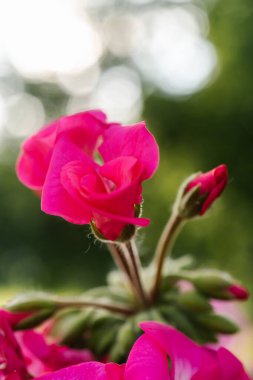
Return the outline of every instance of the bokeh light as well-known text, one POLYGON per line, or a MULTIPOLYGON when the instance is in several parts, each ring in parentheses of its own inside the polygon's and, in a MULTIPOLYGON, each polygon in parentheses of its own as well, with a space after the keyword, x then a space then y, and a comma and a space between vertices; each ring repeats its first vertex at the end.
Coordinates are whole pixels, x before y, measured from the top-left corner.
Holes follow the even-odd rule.
POLYGON ((106 19, 103 27, 104 33, 105 42, 109 51, 116 56, 122 57, 127 56, 133 53, 138 47, 142 42, 144 35, 144 26, 141 20, 137 17, 132 14, 118 13, 114 13, 106 19))
POLYGON ((63 72, 76 71, 87 68, 98 60, 102 52, 102 48, 98 34, 91 23, 87 15, 78 11, 74 5, 76 3, 66 0, 39 0, 35 1, 31 0, 25 0, 21 2, 17 0, 11 0, 7 2, 1 2, 0 11, 0 32, 5 36, 7 53, 10 60, 17 70, 23 75, 29 78, 38 79, 48 79, 58 72, 63 72))
POLYGON ((43 105, 39 99, 29 94, 25 93, 21 93, 10 97, 6 103, 5 109, 6 115, 5 121, 6 129, 11 136, 20 138, 21 137, 25 137, 32 134, 37 130, 44 124, 45 120, 45 113, 43 105))
POLYGON ((77 95, 75 96, 85 95, 91 92, 94 88, 97 83, 100 76, 101 71, 99 66, 100 65, 96 64, 82 71, 60 74, 57 77, 57 81, 60 87, 67 93, 71 95, 77 95))
POLYGON ((140 49, 133 57, 134 61, 148 81, 170 95, 184 95, 191 94, 201 89, 211 78, 217 69, 218 60, 214 46, 201 35, 200 25, 197 18, 194 13, 184 8, 174 7, 166 10, 162 8, 155 11, 151 11, 144 14, 142 18, 146 29, 146 37, 140 49))
POLYGON ((141 114, 143 104, 142 101, 142 92, 140 79, 134 71, 124 66, 116 66, 104 71, 96 88, 92 93, 90 97, 83 98, 71 98, 67 109, 69 113, 73 112, 77 112, 83 109, 101 108, 108 114, 109 119, 126 123, 136 120, 141 114))

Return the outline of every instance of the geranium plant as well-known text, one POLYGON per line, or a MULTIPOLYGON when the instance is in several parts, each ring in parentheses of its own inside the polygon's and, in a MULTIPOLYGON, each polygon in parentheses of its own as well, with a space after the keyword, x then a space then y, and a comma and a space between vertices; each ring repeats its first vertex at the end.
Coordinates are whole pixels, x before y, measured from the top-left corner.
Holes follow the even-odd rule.
POLYGON ((106 286, 88 290, 80 295, 69 297, 39 292, 23 294, 10 301, 0 313, 0 380, 24 380, 32 377, 48 380, 74 379, 79 380, 243 380, 249 379, 240 361, 224 348, 214 349, 208 348, 209 343, 219 342, 219 334, 235 334, 239 327, 231 320, 217 313, 213 305, 213 300, 246 300, 249 295, 247 289, 227 273, 213 269, 199 269, 194 266, 191 258, 187 256, 175 260, 170 255, 176 238, 184 224, 204 215, 227 186, 228 174, 225 164, 205 173, 196 173, 185 180, 179 189, 171 214, 158 242, 154 257, 147 267, 142 266, 135 238, 139 228, 148 226, 149 220, 142 217, 142 182, 152 177, 159 164, 159 151, 156 141, 143 122, 127 126, 109 122, 102 111, 89 111, 74 115, 63 117, 46 126, 25 141, 17 165, 17 174, 21 182, 41 196, 41 210, 49 214, 61 217, 74 224, 89 224, 95 238, 106 243, 118 269, 108 274, 106 286))

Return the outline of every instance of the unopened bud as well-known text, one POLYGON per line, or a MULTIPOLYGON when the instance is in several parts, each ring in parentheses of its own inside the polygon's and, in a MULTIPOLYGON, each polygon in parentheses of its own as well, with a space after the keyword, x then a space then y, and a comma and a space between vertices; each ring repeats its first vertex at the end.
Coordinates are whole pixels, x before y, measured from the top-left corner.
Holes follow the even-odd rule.
POLYGON ((171 324, 184 333, 190 337, 195 340, 198 340, 198 334, 194 325, 190 319, 188 318, 187 314, 180 310, 174 306, 173 306, 167 305, 169 306, 160 306, 159 310, 164 318, 168 324, 171 324))
POLYGON ((243 287, 237 284, 235 280, 228 274, 224 272, 216 270, 201 270, 203 271, 190 272, 185 275, 185 279, 190 281, 198 290, 207 296, 218 299, 235 299, 246 300, 249 296, 249 292, 243 287))
POLYGON ((34 312, 33 314, 26 318, 23 318, 20 322, 16 324, 15 329, 16 330, 21 330, 30 329, 35 327, 39 325, 43 322, 45 321, 53 315, 55 310, 51 308, 52 309, 45 309, 38 312, 34 312))
POLYGON ((229 334, 233 334, 239 331, 239 326, 229 319, 223 316, 211 313, 208 314, 200 314, 197 318, 198 322, 199 322, 204 326, 212 331, 217 332, 215 333, 229 334))
POLYGON ((60 342, 66 344, 70 344, 76 340, 76 339, 81 338, 82 333, 84 332, 85 328, 89 323, 95 312, 92 308, 88 308, 84 310, 74 309, 67 309, 60 312, 56 315, 50 329, 50 335, 57 339, 60 342))
POLYGON ((198 173, 190 177, 184 182, 179 191, 176 203, 177 210, 180 216, 187 219, 188 218, 204 215, 205 213, 215 200, 221 195, 227 184, 228 174, 226 165, 221 165, 208 172, 204 173, 198 173))
POLYGON ((248 290, 242 286, 238 284, 234 284, 229 287, 228 286, 227 292, 234 298, 238 300, 246 300, 248 299, 250 295, 248 290))
POLYGON ((196 186, 190 190, 186 193, 185 193, 180 202, 178 206, 178 213, 181 217, 185 219, 189 219, 199 215, 199 211, 201 206, 202 201, 205 199, 205 196, 201 196, 200 193, 200 186, 196 186))
POLYGON ((208 301, 205 297, 198 293, 194 291, 189 291, 178 295, 176 299, 178 304, 184 308, 192 312, 206 312, 211 310, 212 308, 208 301))
POLYGON ((42 292, 30 292, 32 293, 28 293, 19 295, 12 300, 6 305, 7 309, 13 312, 40 311, 47 309, 52 309, 56 307, 56 302, 54 296, 50 294, 42 292))
POLYGON ((114 361, 118 361, 123 359, 129 351, 131 347, 136 339, 138 335, 135 330, 132 322, 126 322, 119 328, 114 345, 113 346, 110 353, 110 360, 114 361))

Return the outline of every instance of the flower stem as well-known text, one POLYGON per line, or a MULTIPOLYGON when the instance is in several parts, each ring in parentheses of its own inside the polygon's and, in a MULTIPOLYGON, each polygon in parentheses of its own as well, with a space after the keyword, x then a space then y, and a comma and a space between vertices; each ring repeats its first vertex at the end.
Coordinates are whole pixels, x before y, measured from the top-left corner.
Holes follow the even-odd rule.
POLYGON ((128 251, 127 253, 123 244, 119 245, 116 243, 107 243, 108 247, 116 264, 120 270, 124 273, 133 292, 137 300, 140 301, 140 295, 137 283, 136 282, 136 278, 134 277, 131 262, 129 262, 129 255, 128 251))
POLYGON ((128 258, 129 265, 133 279, 139 295, 139 298, 144 306, 148 306, 149 305, 149 301, 148 296, 143 286, 142 280, 141 277, 141 269, 142 269, 140 261, 139 256, 138 250, 135 242, 133 238, 131 240, 125 243, 126 255, 125 257, 128 258))
POLYGON ((165 258, 169 249, 171 251, 173 244, 181 226, 182 226, 184 220, 175 211, 171 216, 162 233, 158 243, 154 257, 155 266, 156 270, 153 287, 151 291, 152 301, 157 297, 160 287, 162 276, 162 271, 165 258))
POLYGON ((133 308, 129 308, 119 304, 110 304, 97 301, 86 300, 76 299, 72 298, 70 299, 66 297, 62 297, 61 300, 57 300, 57 308, 61 309, 62 308, 75 306, 76 307, 90 307, 99 308, 117 313, 120 313, 125 315, 129 315, 133 314, 134 310, 133 308))
POLYGON ((116 264, 122 272, 124 272, 127 277, 131 280, 131 272, 128 265, 127 261, 125 258, 120 246, 115 243, 108 243, 107 245, 116 264))

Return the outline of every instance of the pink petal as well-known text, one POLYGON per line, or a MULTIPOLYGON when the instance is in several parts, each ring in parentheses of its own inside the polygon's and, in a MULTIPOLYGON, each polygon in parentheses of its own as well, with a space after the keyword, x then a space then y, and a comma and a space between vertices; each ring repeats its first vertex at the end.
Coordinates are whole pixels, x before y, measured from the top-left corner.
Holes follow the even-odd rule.
POLYGON ((90 209, 92 214, 91 218, 95 221, 96 226, 105 237, 111 240, 115 240, 120 234, 126 224, 133 224, 145 226, 150 222, 146 219, 142 218, 136 218, 134 215, 134 205, 138 202, 141 192, 140 179, 141 169, 136 159, 132 157, 120 157, 107 163, 101 168, 95 166, 83 165, 83 161, 71 161, 62 168, 61 181, 65 189, 70 195, 84 206, 90 209))
POLYGON ((26 365, 29 373, 33 376, 40 376, 45 373, 53 371, 72 365, 81 363, 87 361, 94 359, 88 350, 74 350, 70 348, 53 343, 49 344, 41 333, 38 333, 33 330, 25 330, 27 331, 17 332, 16 336, 22 351, 22 353, 26 361, 26 365))
POLYGON ((14 373, 18 373, 16 377, 25 380, 27 376, 24 359, 19 345, 16 339, 12 330, 11 324, 9 320, 9 313, 4 310, 0 310, 0 379, 5 379, 6 377, 15 380, 14 373))
POLYGON ((221 195, 227 183, 227 178, 228 180, 227 174, 227 170, 224 175, 226 176, 220 182, 216 183, 216 185, 210 192, 206 200, 205 201, 201 210, 201 215, 203 215, 215 200, 216 199, 221 195))
POLYGON ((142 322, 141 326, 145 333, 164 349, 172 360, 172 371, 171 375, 173 380, 246 380, 250 380, 239 360, 228 351, 222 347, 217 353, 217 351, 200 346, 185 336, 180 332, 173 328, 156 322, 142 322))
POLYGON ((22 147, 22 152, 17 163, 17 174, 20 181, 28 187, 34 190, 41 190, 44 183, 45 179, 52 155, 55 142, 63 135, 69 138, 74 143, 84 150, 87 154, 92 155, 99 142, 99 137, 103 135, 104 131, 108 126, 106 122, 106 117, 104 113, 98 110, 94 110, 63 117, 46 126, 25 141, 22 147))
POLYGON ((52 149, 55 142, 56 132, 57 126, 57 122, 48 125, 36 134, 32 136, 24 142, 22 148, 22 152, 18 160, 16 169, 19 180, 25 185, 30 188, 36 190, 41 190, 45 180, 46 175, 52 154, 52 149))
POLYGON ((18 373, 14 371, 14 373, 13 371, 10 375, 9 373, 5 378, 4 376, 4 380, 22 380, 22 379, 18 373))
POLYGON ((218 351, 218 359, 220 366, 221 371, 221 375, 219 380, 250 380, 249 376, 246 373, 241 363, 240 362, 234 355, 224 348, 220 348, 218 351))
POLYGON ((98 148, 105 162, 107 162, 121 156, 131 156, 136 158, 143 167, 143 180, 151 177, 157 168, 159 161, 159 148, 153 135, 148 131, 144 121, 130 126, 112 125, 105 131, 103 144, 98 148))
POLYGON ((106 115, 100 111, 87 111, 64 117, 60 118, 57 131, 57 139, 61 138, 63 134, 64 135, 86 153, 90 156, 94 155, 94 151, 97 146, 99 142, 98 140, 104 133, 108 126, 106 123, 106 115))
POLYGON ((48 374, 35 379, 38 380, 93 380, 109 380, 106 374, 105 369, 105 364, 97 362, 90 362, 81 364, 65 368, 61 370, 54 372, 48 374))
POLYGON ((228 173, 226 165, 224 164, 217 167, 212 170, 205 173, 201 174, 188 184, 187 191, 196 186, 201 184, 200 191, 200 195, 206 194, 208 195, 202 206, 201 210, 200 215, 204 215, 207 210, 212 204, 215 200, 217 198, 221 195, 223 191, 226 186, 228 179, 228 173))
MULTIPOLYGON (((199 370, 203 368, 205 374, 208 375, 208 365, 212 363, 211 359, 209 356, 209 351, 202 348, 177 330, 169 326, 155 322, 142 322, 140 325, 144 332, 166 352, 170 358, 172 362, 171 378, 174 380, 179 380, 184 379, 191 380, 192 378, 197 380, 197 378, 193 377, 199 370)), ((205 379, 209 379, 206 376, 205 379)))
POLYGON ((136 342, 130 352, 127 362, 125 372, 125 380, 170 380, 169 373, 168 361, 166 353, 153 339, 146 335, 142 335, 136 342))
POLYGON ((74 160, 78 160, 82 162, 84 166, 87 164, 91 165, 91 159, 78 148, 75 144, 70 142, 67 138, 62 137, 55 146, 53 154, 46 178, 42 193, 42 202, 41 207, 44 212, 53 215, 59 216, 72 223, 79 224, 84 224, 89 223, 91 217, 90 212, 85 205, 80 203, 69 194, 63 186, 61 180, 61 172, 63 167, 69 162, 74 160))
POLYGON ((120 365, 112 363, 109 363, 105 365, 105 370, 107 375, 107 379, 110 380, 125 380, 124 374, 125 372, 125 366, 124 364, 120 365))
POLYGON ((104 164, 100 169, 100 174, 104 177, 108 178, 110 180, 115 184, 117 189, 127 186, 137 179, 140 184, 142 180, 141 178, 142 176, 142 167, 139 162, 135 157, 127 156, 122 156, 114 159, 104 164))

